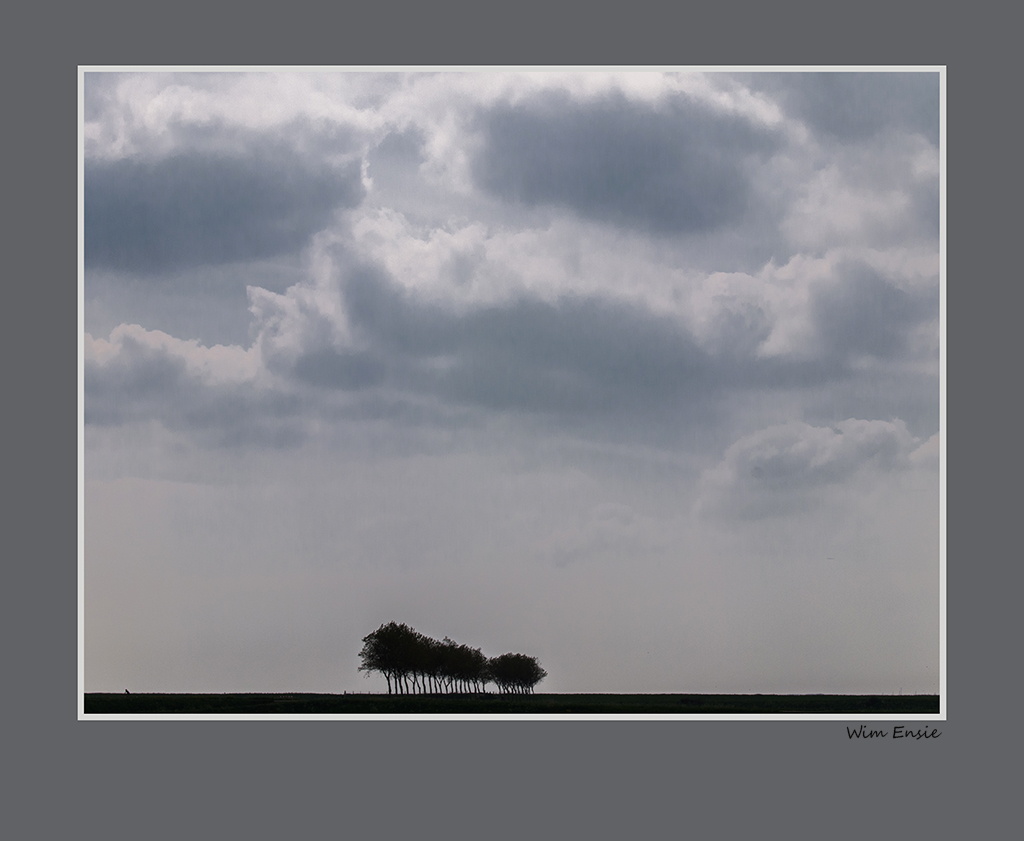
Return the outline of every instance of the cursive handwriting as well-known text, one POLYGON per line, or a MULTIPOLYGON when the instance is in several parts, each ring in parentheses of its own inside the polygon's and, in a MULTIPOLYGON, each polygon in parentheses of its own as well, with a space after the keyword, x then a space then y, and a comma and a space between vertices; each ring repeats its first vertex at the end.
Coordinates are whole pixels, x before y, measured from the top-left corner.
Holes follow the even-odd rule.
MULTIPOLYGON (((903 725, 898 725, 892 731, 892 739, 909 738, 916 740, 938 738, 942 732, 933 727, 930 731, 926 728, 916 730, 908 728, 903 725)), ((885 738, 889 736, 889 732, 884 730, 868 730, 865 725, 861 725, 857 728, 846 727, 848 739, 875 738, 885 738)))

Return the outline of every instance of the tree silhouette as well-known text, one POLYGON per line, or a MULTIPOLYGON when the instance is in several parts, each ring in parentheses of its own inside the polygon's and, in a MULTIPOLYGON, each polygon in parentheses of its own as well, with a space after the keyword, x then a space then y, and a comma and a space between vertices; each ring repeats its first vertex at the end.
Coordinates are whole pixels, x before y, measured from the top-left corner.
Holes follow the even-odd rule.
POLYGON ((504 693, 532 693, 537 683, 547 676, 547 672, 542 668, 536 658, 521 654, 507 653, 495 658, 490 661, 490 673, 493 680, 504 693))
POLYGON ((358 671, 380 673, 386 678, 389 694, 483 692, 489 682, 494 682, 502 692, 530 692, 547 675, 535 658, 520 654, 506 654, 489 660, 480 649, 457 643, 446 636, 441 642, 421 634, 405 624, 389 622, 362 639, 363 647, 359 654, 361 661, 358 671))
POLYGON ((407 625, 391 622, 381 626, 362 640, 364 644, 360 654, 362 662, 358 670, 368 672, 377 671, 384 675, 388 685, 388 693, 392 694, 392 680, 394 680, 394 689, 396 693, 402 693, 403 689, 408 693, 408 677, 413 664, 417 633, 407 625))

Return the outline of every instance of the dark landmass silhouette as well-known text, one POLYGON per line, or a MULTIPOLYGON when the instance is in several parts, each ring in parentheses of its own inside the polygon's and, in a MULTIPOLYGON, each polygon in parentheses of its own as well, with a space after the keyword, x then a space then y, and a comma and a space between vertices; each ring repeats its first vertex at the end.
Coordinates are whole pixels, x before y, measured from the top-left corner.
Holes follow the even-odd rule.
POLYGON ((939 695, 867 695, 661 694, 539 693, 529 694, 475 693, 459 695, 349 693, 345 694, 293 693, 85 693, 83 711, 87 714, 204 714, 208 715, 327 714, 450 714, 454 715, 533 714, 543 715, 674 714, 842 714, 846 715, 885 714, 904 715, 940 713, 939 695))

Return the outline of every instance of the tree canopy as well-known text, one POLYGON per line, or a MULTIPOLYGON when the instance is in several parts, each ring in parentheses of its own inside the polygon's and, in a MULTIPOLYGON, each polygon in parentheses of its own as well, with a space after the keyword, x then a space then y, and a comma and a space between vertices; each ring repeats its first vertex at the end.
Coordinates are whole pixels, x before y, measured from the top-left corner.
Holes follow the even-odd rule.
POLYGON ((405 624, 389 622, 362 639, 363 647, 359 654, 362 662, 358 669, 366 673, 378 672, 386 678, 389 694, 430 693, 464 693, 484 691, 487 684, 493 681, 502 693, 529 693, 547 674, 536 659, 527 655, 507 653, 495 658, 487 658, 480 649, 457 643, 447 637, 438 641, 422 634, 405 624))
POLYGON ((535 685, 547 676, 547 672, 543 669, 535 658, 520 654, 506 653, 490 661, 491 678, 503 692, 532 692, 535 685))

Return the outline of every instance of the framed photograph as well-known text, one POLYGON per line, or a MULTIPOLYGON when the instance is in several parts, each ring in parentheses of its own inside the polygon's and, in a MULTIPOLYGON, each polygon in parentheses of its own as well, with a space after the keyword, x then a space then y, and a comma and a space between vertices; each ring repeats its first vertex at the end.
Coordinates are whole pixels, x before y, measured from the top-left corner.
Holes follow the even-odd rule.
POLYGON ((944 111, 944 67, 567 68, 80 68, 80 716, 847 718, 944 718, 944 111))

